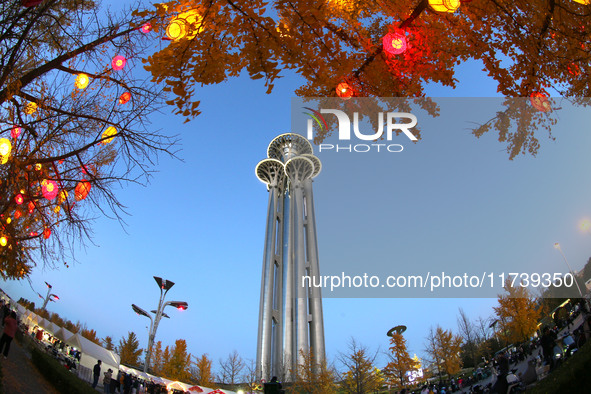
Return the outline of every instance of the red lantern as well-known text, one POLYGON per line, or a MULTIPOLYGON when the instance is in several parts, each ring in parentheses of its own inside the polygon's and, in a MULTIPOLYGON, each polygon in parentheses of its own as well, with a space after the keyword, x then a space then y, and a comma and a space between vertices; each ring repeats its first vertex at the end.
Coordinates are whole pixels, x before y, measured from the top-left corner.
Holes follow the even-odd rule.
POLYGON ((34 231, 30 233, 31 238, 32 237, 34 237, 38 236, 38 232, 34 231))
POLYGON ((121 70, 125 67, 126 63, 126 58, 120 55, 116 55, 112 60, 112 63, 111 63, 113 70, 117 71, 121 70))
POLYGON ((58 195, 59 189, 56 181, 50 180, 43 180, 41 183, 42 189, 42 193, 45 198, 49 200, 52 200, 58 195))
POLYGON ((81 180, 77 185, 75 188, 75 199, 78 201, 82 200, 86 198, 91 188, 91 184, 90 182, 85 180, 81 180))
POLYGON ((31 215, 34 211, 35 209, 35 205, 31 200, 28 205, 28 211, 31 215))
POLYGON ((547 96, 543 93, 539 92, 533 92, 530 96, 530 101, 533 107, 539 111, 544 112, 552 111, 551 110, 551 106, 547 96))
POLYGON ((20 135, 22 131, 22 128, 18 126, 14 126, 11 130, 11 137, 14 139, 18 138, 20 135))
POLYGON ((141 26, 140 31, 145 34, 145 33, 149 33, 152 29, 152 27, 150 23, 148 21, 141 26))
POLYGON ((131 93, 129 92, 125 92, 120 96, 119 100, 119 104, 126 104, 131 98, 131 93))
POLYGON ((354 93, 353 89, 351 87, 348 83, 344 82, 341 82, 341 83, 337 85, 336 90, 337 95, 342 98, 344 99, 348 99, 352 97, 354 93))
POLYGON ((22 5, 26 7, 33 7, 38 5, 44 1, 42 0, 22 0, 22 5))
POLYGON ((22 215, 22 213, 18 208, 16 211, 15 209, 14 217, 15 219, 19 219, 22 215))
POLYGON ((50 237, 51 233, 51 229, 47 227, 46 227, 43 232, 43 236, 46 240, 47 239, 50 237))
POLYGON ((383 37, 383 47, 385 51, 389 54, 393 55, 397 55, 402 53, 406 51, 407 47, 407 42, 406 35, 401 32, 395 32, 389 33, 383 37))
POLYGON ((15 202, 17 205, 21 205, 24 201, 24 199, 23 195, 19 193, 15 197, 15 202))

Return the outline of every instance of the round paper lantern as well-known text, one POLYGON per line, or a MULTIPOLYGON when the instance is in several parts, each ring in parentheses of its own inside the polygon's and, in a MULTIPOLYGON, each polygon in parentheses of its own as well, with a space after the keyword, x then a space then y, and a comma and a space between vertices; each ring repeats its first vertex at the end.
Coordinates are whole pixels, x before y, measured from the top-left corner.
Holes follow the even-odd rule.
POLYGON ((28 205, 28 211, 30 214, 34 212, 35 208, 35 205, 31 200, 28 205))
POLYGON ((12 220, 10 217, 7 217, 6 222, 8 224, 10 224, 12 220))
POLYGON ((429 4, 432 9, 437 12, 445 12, 452 13, 456 11, 459 7, 460 5, 460 0, 429 0, 429 4))
POLYGON ((58 202, 59 204, 63 203, 66 199, 68 195, 68 192, 65 190, 61 190, 58 195, 58 202))
POLYGON ((56 181, 52 180, 48 180, 46 179, 41 182, 42 189, 42 193, 45 198, 49 200, 53 200, 58 195, 59 191, 59 189, 56 181))
POLYGON ((397 55, 402 53, 406 51, 407 47, 407 42, 406 35, 401 32, 395 32, 389 33, 383 37, 383 47, 386 52, 392 55, 397 55))
POLYGON ((35 102, 30 102, 26 104, 24 108, 24 113, 28 115, 30 115, 36 112, 38 106, 37 105, 35 102))
POLYGON ((112 63, 111 63, 113 70, 117 71, 121 70, 125 67, 126 63, 126 58, 120 55, 116 55, 112 60, 112 63))
POLYGON ((172 19, 166 29, 166 34, 169 40, 178 40, 184 38, 192 39, 204 29, 202 23, 203 19, 197 10, 190 10, 180 14, 176 17, 172 19), (193 26, 197 26, 194 29, 193 26))
POLYGON ((44 239, 48 239, 50 237, 51 233, 51 229, 47 227, 46 227, 43 232, 43 235, 44 239))
POLYGON ((77 75, 75 82, 75 86, 80 89, 84 89, 88 86, 89 82, 89 78, 87 74, 81 73, 77 75))
POLYGON ((539 111, 543 112, 547 112, 551 110, 551 106, 547 96, 543 93, 539 92, 533 92, 530 96, 530 101, 533 107, 539 111))
POLYGON ((587 5, 591 4, 591 0, 572 0, 575 1, 577 3, 585 5, 587 5))
POLYGON ((19 219, 22 215, 22 213, 18 208, 16 211, 15 209, 14 217, 15 219, 19 219))
POLYGON ((117 130, 115 127, 111 126, 110 125, 102 134, 102 138, 106 138, 102 141, 103 144, 107 144, 111 142, 116 134, 117 134, 117 130), (111 137, 109 138, 106 137, 111 137))
POLYGON ((37 163, 35 164, 35 168, 37 171, 41 171, 42 167, 42 164, 41 163, 37 163))
POLYGON ((131 98, 131 93, 129 92, 124 92, 119 98, 119 104, 126 104, 131 98))
POLYGON ((145 34, 145 33, 149 33, 152 29, 152 27, 150 23, 148 21, 141 26, 140 31, 145 34))
POLYGON ((18 138, 20 135, 22 131, 22 128, 18 126, 13 126, 13 127, 11 130, 11 137, 14 139, 18 138))
POLYGON ((26 7, 33 7, 38 5, 44 1, 42 0, 22 0, 22 5, 26 7))
POLYGON ((188 28, 186 21, 182 19, 174 18, 168 25, 166 29, 166 34, 169 39, 173 40, 177 40, 181 39, 187 35, 188 28))
POLYGON ((17 205, 21 205, 24 201, 24 199, 23 195, 19 193, 15 197, 15 202, 17 205))
POLYGON ((337 85, 336 90, 337 95, 342 98, 347 99, 351 98, 353 96, 354 92, 350 85, 346 82, 342 82, 337 85))
POLYGON ((82 200, 86 198, 91 188, 91 183, 85 180, 80 180, 75 188, 75 199, 78 201, 82 200))
POLYGON ((4 164, 7 162, 10 155, 11 154, 12 146, 11 142, 7 139, 5 138, 1 138, 0 141, 0 164, 4 164))
POLYGON ((0 239, 0 246, 4 247, 5 246, 7 245, 7 238, 5 236, 1 236, 0 239))

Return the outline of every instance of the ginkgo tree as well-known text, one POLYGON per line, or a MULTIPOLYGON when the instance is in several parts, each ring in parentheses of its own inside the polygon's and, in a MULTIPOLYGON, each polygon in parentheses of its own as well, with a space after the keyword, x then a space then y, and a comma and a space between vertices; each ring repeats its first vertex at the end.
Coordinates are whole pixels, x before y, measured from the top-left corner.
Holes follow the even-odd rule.
POLYGON ((116 187, 127 182, 144 183, 152 170, 156 155, 160 152, 170 153, 175 141, 148 127, 146 117, 161 105, 161 90, 146 77, 136 77, 132 66, 153 43, 148 37, 150 29, 140 18, 130 16, 129 10, 116 17, 99 10, 93 0, 60 0, 30 1, 12 0, 0 2, 0 274, 1 278, 26 278, 39 261, 51 267, 72 261, 72 249, 92 233, 89 221, 97 212, 121 219, 124 207, 116 197, 116 187))
MULTIPOLYGON (((509 103, 507 111, 500 111, 496 118, 473 130, 476 137, 495 129, 501 142, 505 142, 510 159, 521 153, 537 154, 540 136, 551 137, 547 118, 552 108, 549 96, 566 96, 578 103, 591 94, 591 8, 588 1, 558 0, 511 1, 487 0, 411 0, 407 1, 329 0, 270 1, 258 0, 174 0, 156 4, 153 9, 139 12, 142 17, 151 18, 155 30, 170 43, 146 59, 146 69, 173 94, 168 103, 175 105, 177 113, 189 118, 199 113, 198 87, 218 83, 245 72, 253 79, 263 79, 268 93, 287 69, 303 77, 305 83, 296 91, 297 95, 308 97, 422 97, 426 84, 433 83, 454 87, 457 81, 456 66, 469 60, 480 61, 486 74, 497 83, 498 92, 507 98, 526 97, 532 100, 509 103)), ((437 113, 437 107, 423 103, 431 113, 437 113)), ((317 143, 326 136, 323 131, 316 138, 317 143)))

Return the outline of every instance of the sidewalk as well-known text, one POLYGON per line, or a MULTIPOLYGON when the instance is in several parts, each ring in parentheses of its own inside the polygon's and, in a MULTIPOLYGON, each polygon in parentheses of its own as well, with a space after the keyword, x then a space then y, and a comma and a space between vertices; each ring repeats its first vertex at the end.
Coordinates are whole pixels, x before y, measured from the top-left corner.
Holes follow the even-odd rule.
POLYGON ((17 342, 13 340, 7 360, 0 356, 0 362, 2 366, 4 393, 9 394, 60 394, 45 379, 37 370, 30 360, 30 356, 21 348, 17 342))

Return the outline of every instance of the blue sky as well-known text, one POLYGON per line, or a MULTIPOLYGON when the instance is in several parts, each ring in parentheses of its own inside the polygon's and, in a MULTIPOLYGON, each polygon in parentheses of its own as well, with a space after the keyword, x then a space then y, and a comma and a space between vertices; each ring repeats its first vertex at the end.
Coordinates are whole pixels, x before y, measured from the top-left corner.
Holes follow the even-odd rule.
MULTIPOLYGON (((126 185, 117 194, 131 213, 124 228, 111 219, 97 219, 92 244, 77 252, 79 263, 57 270, 36 270, 30 278, 35 290, 45 295, 44 280, 52 284, 61 301, 49 304, 49 310, 95 329, 100 337, 112 336, 117 342, 130 331, 136 332, 142 347, 146 346, 148 319, 132 312, 132 302, 147 310, 156 308, 159 294, 154 275, 176 282, 166 300, 188 301, 187 311, 166 310, 172 319, 162 319, 156 338, 168 346, 183 337, 193 355, 208 354, 216 363, 235 349, 245 359, 255 358, 261 270, 267 202, 266 187, 253 175, 256 164, 265 157, 268 143, 280 133, 305 131, 291 129, 291 97, 302 81, 292 76, 281 79, 270 96, 260 82, 239 78, 217 86, 198 89, 203 114, 188 123, 166 112, 149 117, 155 128, 182 137, 181 161, 161 156, 156 173, 148 186, 126 185)), ((465 127, 430 129, 417 144, 406 144, 403 154, 365 157, 318 155, 325 167, 314 183, 321 271, 346 264, 371 267, 371 262, 387 260, 395 268, 439 261, 445 267, 463 267, 472 264, 478 271, 491 270, 503 261, 546 272, 565 272, 563 259, 551 245, 559 241, 574 270, 581 269, 591 255, 590 236, 577 230, 578 220, 591 216, 588 148, 591 137, 585 117, 570 119, 565 115, 556 131, 556 142, 543 139, 538 157, 524 156, 510 162, 504 148, 492 134, 476 140, 465 127), (373 208, 362 210, 354 201, 373 202, 373 208)), ((388 348, 386 332, 395 325, 406 324, 409 351, 421 355, 427 330, 436 324, 455 330, 459 306, 472 317, 489 317, 497 300, 485 298, 448 299, 370 298, 326 298, 323 305, 328 359, 334 360, 339 351, 346 351, 350 337, 373 350, 388 348)), ((454 90, 433 86, 428 89, 429 96, 494 97, 497 90, 475 63, 459 66, 460 85, 454 90)), ((11 297, 40 301, 27 282, 8 281, 0 285, 11 297)))

